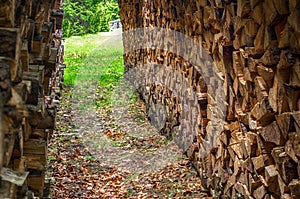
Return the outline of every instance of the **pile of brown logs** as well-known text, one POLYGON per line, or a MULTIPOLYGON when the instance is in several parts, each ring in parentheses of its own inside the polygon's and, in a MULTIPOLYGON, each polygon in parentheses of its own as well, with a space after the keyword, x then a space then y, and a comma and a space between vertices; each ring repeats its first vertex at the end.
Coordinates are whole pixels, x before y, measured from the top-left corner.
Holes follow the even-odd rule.
MULTIPOLYGON (((176 0, 119 0, 121 21, 124 33, 124 43, 126 54, 124 55, 126 72, 136 67, 145 67, 149 63, 160 64, 181 74, 189 84, 189 88, 184 88, 179 84, 177 90, 189 90, 197 93, 199 114, 197 132, 193 137, 193 143, 186 152, 198 170, 204 185, 212 196, 219 198, 300 198, 300 87, 300 0, 188 0, 184 1, 176 0), (213 103, 209 93, 216 79, 204 77, 195 64, 170 50, 172 47, 185 49, 188 44, 170 40, 166 42, 161 33, 150 35, 144 34, 126 33, 145 27, 152 28, 156 27, 178 31, 190 38, 205 49, 212 58, 215 64, 223 86, 218 85, 215 89, 223 89, 226 97, 223 102, 226 106, 223 129, 214 129, 209 125, 213 117, 212 108, 222 104, 213 103), (162 47, 156 46, 140 47, 136 45, 138 40, 147 41, 159 41, 166 44, 162 47), (209 151, 204 151, 203 143, 207 137, 214 137, 217 141, 209 151)), ((179 98, 171 92, 169 88, 161 86, 154 83, 141 90, 148 107, 156 107, 152 105, 159 102, 166 106, 168 118, 162 132, 171 137, 178 129, 184 109, 192 110, 191 107, 181 107, 179 98)), ((163 78, 157 82, 172 85, 176 80, 158 72, 163 78)), ((190 51, 189 53, 202 56, 200 51, 190 51)), ((188 137, 190 132, 186 131, 182 138, 188 137)), ((209 70, 210 65, 205 65, 204 70, 209 70)))
POLYGON ((1 175, 0 182, 0 198, 22 198, 27 194, 28 198, 33 195, 43 197, 44 181, 47 158, 47 147, 49 136, 53 130, 56 110, 57 97, 60 93, 61 84, 64 66, 63 61, 63 46, 61 38, 62 34, 61 26, 63 17, 62 0, 28 0, 24 1, 6 0, 2 0, 0 8, 0 142, 0 171, 1 175))

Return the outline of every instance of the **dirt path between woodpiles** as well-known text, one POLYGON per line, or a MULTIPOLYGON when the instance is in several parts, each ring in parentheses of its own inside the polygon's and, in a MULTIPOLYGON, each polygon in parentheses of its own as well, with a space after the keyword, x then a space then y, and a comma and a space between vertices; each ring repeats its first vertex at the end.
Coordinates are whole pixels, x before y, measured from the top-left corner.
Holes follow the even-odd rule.
MULTIPOLYGON (((126 103, 121 103, 98 108, 93 105, 102 97, 103 88, 97 84, 97 75, 93 74, 90 82, 82 82, 70 87, 64 87, 60 101, 55 130, 51 137, 48 156, 48 175, 51 184, 49 197, 56 198, 170 198, 205 198, 206 196, 196 172, 193 168, 191 163, 182 153, 173 141, 168 140, 159 134, 157 130, 149 122, 145 113, 145 107, 142 101, 133 92, 133 100, 125 99, 126 103)), ((102 57, 91 56, 89 63, 103 63, 102 57)), ((118 97, 114 88, 112 96, 118 97)), ((122 90, 122 86, 117 87, 122 90)))

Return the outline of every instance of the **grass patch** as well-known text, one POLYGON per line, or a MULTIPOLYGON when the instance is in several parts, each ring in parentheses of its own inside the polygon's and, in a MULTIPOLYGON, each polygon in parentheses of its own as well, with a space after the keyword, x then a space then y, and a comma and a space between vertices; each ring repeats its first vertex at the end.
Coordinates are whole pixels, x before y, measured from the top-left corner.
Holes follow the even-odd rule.
POLYGON ((107 107, 111 104, 112 92, 115 88, 117 85, 119 81, 123 76, 124 71, 124 67, 123 56, 118 56, 112 62, 108 63, 107 64, 105 68, 103 68, 98 82, 98 87, 97 92, 100 97, 96 100, 96 106, 99 107, 107 107))
POLYGON ((126 143, 124 141, 114 142, 116 141, 111 141, 112 146, 115 147, 124 147, 126 143))
POLYGON ((47 157, 49 162, 54 161, 56 161, 56 157, 51 155, 50 155, 47 157))
POLYGON ((98 34, 93 35, 90 34, 79 37, 80 36, 75 36, 65 39, 65 50, 64 61, 67 66, 65 70, 64 81, 65 85, 72 85, 76 84, 76 79, 89 81, 89 78, 95 74, 95 73, 104 72, 103 69, 105 64, 109 64, 110 70, 107 72, 122 73, 123 71, 123 57, 122 59, 123 51, 122 46, 114 46, 110 47, 108 44, 104 43, 109 40, 110 36, 102 36, 98 34), (116 57, 110 57, 114 55, 119 53, 117 60, 116 57), (105 45, 103 48, 103 44, 105 45))
MULTIPOLYGON (((112 92, 118 83, 119 79, 123 77, 124 70, 123 51, 123 46, 120 38, 116 38, 113 36, 86 35, 81 37, 73 37, 66 39, 65 44, 66 47, 65 52, 65 62, 67 66, 64 77, 64 81, 65 85, 79 86, 81 87, 75 88, 79 91, 76 98, 84 102, 85 98, 92 94, 88 91, 84 90, 92 85, 97 87, 96 93, 98 97, 95 100, 94 104, 96 107, 110 107, 112 92)), ((90 106, 86 103, 82 103, 82 107, 78 107, 85 110, 86 106, 90 106)))

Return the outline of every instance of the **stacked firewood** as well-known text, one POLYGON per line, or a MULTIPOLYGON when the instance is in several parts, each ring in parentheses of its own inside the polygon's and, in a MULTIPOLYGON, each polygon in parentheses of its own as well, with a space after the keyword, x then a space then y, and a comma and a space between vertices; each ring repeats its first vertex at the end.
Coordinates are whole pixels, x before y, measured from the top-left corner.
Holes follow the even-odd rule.
MULTIPOLYGON (((300 166, 299 162, 300 156, 300 43, 300 0, 266 0, 262 1, 252 0, 189 0, 185 1, 171 0, 132 1, 120 0, 120 13, 124 35, 125 56, 124 54, 126 72, 138 67, 146 72, 148 63, 159 65, 182 75, 189 85, 188 87, 178 84, 178 78, 169 74, 168 70, 154 72, 157 76, 154 81, 144 85, 145 89, 140 89, 149 108, 153 112, 156 103, 160 103, 166 106, 167 116, 166 123, 161 132, 172 138, 178 133, 182 122, 182 118, 194 119, 197 114, 186 112, 186 110, 198 112, 197 132, 187 130, 180 135, 182 140, 187 139, 190 133, 193 141, 187 151, 188 156, 192 159, 203 181, 204 185, 212 196, 219 198, 300 198, 300 166), (163 29, 178 31, 186 36, 202 47, 213 60, 215 68, 210 64, 201 65, 189 58, 196 56, 203 58, 203 53, 187 43, 164 37, 162 33, 163 29), (182 107, 182 96, 173 92, 175 87, 188 95, 189 92, 195 92, 198 99, 197 109, 187 102, 188 107, 182 107), (216 118, 214 110, 220 109, 225 118, 217 122, 222 124, 222 128, 214 128, 212 124, 216 118), (213 98, 212 93, 222 92, 226 95, 221 102, 213 98), (186 57, 184 53, 179 54, 173 49, 190 49, 187 53, 194 55, 186 57), (212 137, 211 147, 207 147, 206 139, 212 137), (217 75, 207 76, 206 70, 213 72, 217 75), (136 35, 136 29, 145 29, 136 35), (161 29, 155 32, 155 27, 161 29), (225 112, 221 107, 226 106, 225 112), (149 41, 154 43, 148 46, 149 41), (164 45, 159 46, 157 41, 164 45)), ((144 72, 142 78, 152 78, 153 74, 144 72)))
POLYGON ((33 195, 43 197, 44 180, 47 158, 47 147, 49 136, 53 130, 56 110, 57 97, 60 93, 60 90, 64 66, 63 61, 63 47, 61 29, 63 16, 62 5, 62 0, 32 0, 22 1, 7 0, 1 1, 0 12, 0 142, 0 170, 1 174, 0 185, 0 198, 22 198, 27 194, 28 198, 33 195))

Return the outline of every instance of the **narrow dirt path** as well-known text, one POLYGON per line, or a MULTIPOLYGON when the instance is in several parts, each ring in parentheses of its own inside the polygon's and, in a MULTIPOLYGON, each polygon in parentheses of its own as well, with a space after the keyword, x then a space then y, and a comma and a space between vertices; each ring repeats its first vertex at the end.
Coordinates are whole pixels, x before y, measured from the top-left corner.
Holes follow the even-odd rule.
MULTIPOLYGON (((57 117, 56 129, 50 140, 49 154, 49 176, 51 180, 51 194, 53 198, 205 198, 206 194, 204 192, 196 172, 193 168, 191 163, 177 147, 173 141, 167 139, 159 134, 157 129, 151 125, 147 118, 144 105, 134 92, 124 93, 128 86, 124 84, 114 85, 110 91, 103 91, 107 89, 96 83, 103 74, 102 68, 113 61, 113 57, 118 55, 119 51, 111 51, 112 60, 98 56, 91 56, 85 65, 80 77, 78 77, 75 86, 64 88, 57 117), (113 104, 98 108, 94 105, 104 99, 103 92, 112 92, 113 104), (84 76, 89 76, 91 81, 84 81, 84 76), (96 65, 101 69, 95 70, 96 65), (128 96, 124 100, 123 96, 128 96), (123 94, 119 95, 120 90, 123 94)), ((114 46, 121 45, 120 37, 116 37, 101 45, 101 50, 114 46)))

